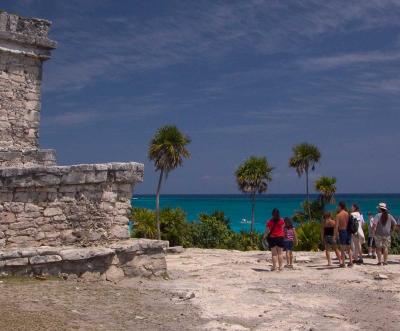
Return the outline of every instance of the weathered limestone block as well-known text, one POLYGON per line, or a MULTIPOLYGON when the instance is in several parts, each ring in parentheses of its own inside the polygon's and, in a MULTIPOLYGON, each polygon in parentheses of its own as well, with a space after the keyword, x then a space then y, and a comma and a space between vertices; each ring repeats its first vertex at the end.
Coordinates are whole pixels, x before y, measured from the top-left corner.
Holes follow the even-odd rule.
POLYGON ((13 259, 9 259, 5 261, 5 266, 24 266, 28 265, 29 261, 28 258, 15 258, 13 259))
POLYGON ((75 275, 87 280, 94 280, 103 279, 111 281, 117 281, 125 277, 143 276, 148 277, 155 277, 164 276, 166 272, 165 254, 164 250, 167 246, 167 242, 141 239, 135 239, 112 244, 112 247, 90 247, 86 248, 72 247, 31 247, 24 249, 17 248, 5 251, 0 251, 0 273, 14 275, 55 275, 53 276, 75 275), (141 249, 146 246, 145 250, 141 249))
MULTIPOLYGON (((54 150, 40 150, 38 149, 20 150, 0 149, 0 167, 30 166, 41 165, 47 166, 51 166, 56 164, 56 156, 54 150)), ((5 122, 0 121, 0 129, 5 122)), ((39 114, 36 111, 35 114, 39 114)))
POLYGON ((114 282, 116 282, 124 278, 125 275, 123 270, 120 268, 112 264, 106 272, 105 275, 106 280, 114 282))
POLYGON ((68 249, 60 251, 60 255, 62 259, 68 261, 89 259, 94 257, 105 256, 113 254, 114 252, 112 249, 102 248, 93 249, 89 248, 77 248, 75 249, 68 249))
POLYGON ((45 264, 49 263, 58 262, 62 261, 62 260, 61 256, 57 255, 47 255, 43 256, 37 255, 39 256, 34 256, 29 259, 29 263, 33 265, 38 264, 45 264))

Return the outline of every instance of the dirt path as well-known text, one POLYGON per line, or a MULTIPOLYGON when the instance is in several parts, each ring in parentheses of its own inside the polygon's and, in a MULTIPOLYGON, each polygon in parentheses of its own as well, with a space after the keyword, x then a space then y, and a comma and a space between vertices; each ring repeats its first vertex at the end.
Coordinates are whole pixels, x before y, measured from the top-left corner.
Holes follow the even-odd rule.
MULTIPOLYGON (((297 263, 295 270, 286 270, 282 272, 270 272, 269 253, 255 252, 237 252, 218 250, 189 249, 184 254, 168 256, 168 266, 171 280, 162 282, 146 281, 140 285, 150 289, 162 289, 188 296, 193 292, 195 297, 189 301, 201 309, 201 316, 206 320, 201 329, 219 330, 399 330, 400 322, 400 257, 391 257, 393 263, 381 269, 375 265, 376 260, 366 260, 366 265, 343 269, 326 267, 322 253, 297 253, 299 259, 310 261, 297 263), (374 280, 377 271, 388 276, 387 280, 374 280)), ((124 286, 137 286, 134 281, 125 280, 124 286)), ((182 302, 172 300, 178 304, 182 302)))
POLYGON ((171 306, 170 301, 172 297, 169 293, 159 290, 153 290, 126 288, 103 282, 47 281, 38 281, 4 280, 0 285, 0 330, 4 331, 81 330, 111 331, 118 330, 171 330, 190 329, 201 324, 196 310, 189 304, 171 306))

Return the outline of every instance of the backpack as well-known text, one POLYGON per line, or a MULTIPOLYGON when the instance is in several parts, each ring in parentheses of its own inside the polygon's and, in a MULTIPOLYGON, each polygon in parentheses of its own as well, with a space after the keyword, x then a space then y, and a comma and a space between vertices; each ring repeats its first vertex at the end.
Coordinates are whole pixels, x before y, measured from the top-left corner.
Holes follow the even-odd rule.
POLYGON ((357 218, 350 214, 347 228, 348 232, 352 234, 356 234, 358 231, 359 226, 359 222, 357 218))

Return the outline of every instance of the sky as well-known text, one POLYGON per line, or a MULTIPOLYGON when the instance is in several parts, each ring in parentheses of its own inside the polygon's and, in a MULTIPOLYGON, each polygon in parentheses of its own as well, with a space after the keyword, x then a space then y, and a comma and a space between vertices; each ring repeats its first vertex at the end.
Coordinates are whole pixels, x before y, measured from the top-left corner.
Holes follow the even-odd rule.
POLYGON ((320 149, 323 157, 311 177, 312 182, 322 175, 337 177, 339 193, 400 193, 399 165, 400 161, 400 0, 322 1, 318 0, 270 1, 121 0, 0 0, 0 9, 22 15, 50 19, 53 23, 50 37, 58 42, 58 47, 44 66, 40 140, 42 148, 56 148, 59 164, 93 163, 117 161, 134 161, 145 163, 145 182, 135 187, 135 193, 154 193, 158 176, 147 157, 148 144, 156 129, 166 124, 175 124, 193 140, 189 147, 193 157, 170 174, 163 188, 163 193, 238 193, 233 171, 250 155, 265 156, 274 168, 269 193, 303 193, 306 185, 287 164, 293 145, 303 142, 315 143, 320 149))

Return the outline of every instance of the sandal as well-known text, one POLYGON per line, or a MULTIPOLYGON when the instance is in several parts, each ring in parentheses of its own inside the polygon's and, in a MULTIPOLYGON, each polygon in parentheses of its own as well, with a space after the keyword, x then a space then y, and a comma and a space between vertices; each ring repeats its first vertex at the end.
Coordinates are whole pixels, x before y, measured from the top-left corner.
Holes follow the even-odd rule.
POLYGON ((340 264, 339 267, 341 268, 345 268, 347 266, 344 264, 340 264))

